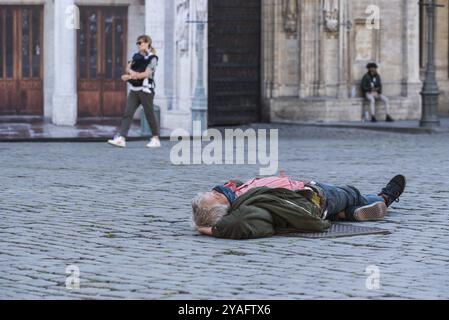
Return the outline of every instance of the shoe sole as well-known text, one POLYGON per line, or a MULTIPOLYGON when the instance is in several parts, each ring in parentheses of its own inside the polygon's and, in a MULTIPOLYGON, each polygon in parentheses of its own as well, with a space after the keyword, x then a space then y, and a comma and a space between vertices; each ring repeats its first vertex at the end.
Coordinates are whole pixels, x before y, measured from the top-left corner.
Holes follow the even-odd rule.
POLYGON ((361 207, 355 210, 354 214, 354 218, 358 221, 375 221, 382 220, 387 212, 387 207, 385 203, 383 202, 378 202, 362 207, 361 207))
POLYGON ((113 146, 121 148, 125 148, 126 146, 116 144, 110 141, 108 141, 108 145, 109 144, 113 146))

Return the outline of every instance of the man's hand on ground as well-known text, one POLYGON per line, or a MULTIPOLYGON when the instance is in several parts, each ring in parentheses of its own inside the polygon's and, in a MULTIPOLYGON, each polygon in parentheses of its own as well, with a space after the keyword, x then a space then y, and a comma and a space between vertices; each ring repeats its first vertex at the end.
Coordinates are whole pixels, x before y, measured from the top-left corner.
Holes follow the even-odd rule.
POLYGON ((197 227, 198 232, 199 232, 204 235, 213 236, 212 232, 212 228, 210 227, 197 227))

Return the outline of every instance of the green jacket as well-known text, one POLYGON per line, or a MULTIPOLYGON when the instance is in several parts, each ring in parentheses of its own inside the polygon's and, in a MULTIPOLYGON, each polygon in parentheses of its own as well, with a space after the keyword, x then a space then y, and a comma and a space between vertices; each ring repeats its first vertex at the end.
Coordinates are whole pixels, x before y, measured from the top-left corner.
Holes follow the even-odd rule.
POLYGON ((294 232, 322 232, 330 227, 330 222, 320 218, 321 211, 319 207, 312 202, 307 195, 307 190, 301 191, 292 191, 285 189, 273 189, 265 187, 260 187, 251 190, 238 198, 231 207, 228 214, 221 219, 212 229, 214 237, 233 239, 251 239, 271 236, 275 234, 294 232))

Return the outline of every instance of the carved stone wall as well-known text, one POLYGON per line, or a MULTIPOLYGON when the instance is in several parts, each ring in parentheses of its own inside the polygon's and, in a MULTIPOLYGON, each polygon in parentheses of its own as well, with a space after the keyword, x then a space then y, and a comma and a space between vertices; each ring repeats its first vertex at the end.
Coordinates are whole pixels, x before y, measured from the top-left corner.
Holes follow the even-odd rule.
MULTIPOLYGON (((382 0, 373 1, 367 0, 304 0, 294 1, 264 0, 263 23, 264 27, 263 44, 264 110, 269 110, 271 120, 285 120, 289 119, 330 121, 343 120, 361 120, 365 104, 359 88, 368 62, 375 61, 379 64, 384 83, 384 91, 391 99, 393 116, 399 119, 419 119, 421 109, 419 92, 421 87, 419 76, 419 5, 413 1, 400 0, 396 1, 382 0)), ((381 114, 383 108, 378 108, 381 114)))

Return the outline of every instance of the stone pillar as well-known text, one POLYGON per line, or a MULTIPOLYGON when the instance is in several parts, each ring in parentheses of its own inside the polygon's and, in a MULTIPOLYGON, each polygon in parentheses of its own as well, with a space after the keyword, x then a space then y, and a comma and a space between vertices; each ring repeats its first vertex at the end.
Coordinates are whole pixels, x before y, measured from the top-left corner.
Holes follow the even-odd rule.
POLYGON ((420 79, 420 22, 419 11, 420 13, 419 3, 414 1, 403 0, 403 7, 404 11, 403 16, 404 20, 403 33, 403 52, 403 77, 401 95, 406 98, 407 103, 404 103, 401 114, 397 114, 396 118, 408 118, 419 119, 421 116, 421 104, 422 98, 420 94, 422 87, 422 83, 420 79))
MULTIPOLYGON (((165 61, 172 61, 175 53, 175 18, 174 14, 175 10, 175 5, 174 1, 165 1, 165 28, 164 26, 165 39, 170 39, 164 42, 164 57, 161 58, 165 61)), ((174 106, 174 78, 174 63, 164 63, 164 93, 166 101, 167 106, 167 110, 173 110, 174 106)))
POLYGON ((300 39, 300 78, 299 93, 298 95, 300 98, 313 97, 314 93, 315 72, 317 64, 317 59, 319 62, 319 57, 317 57, 316 47, 317 35, 316 28, 318 28, 318 17, 316 17, 316 7, 319 2, 312 0, 300 1, 300 29, 301 34, 300 39))
MULTIPOLYGON (((159 63, 155 74, 156 89, 155 103, 160 106, 166 111, 165 86, 165 68, 167 64, 172 62, 166 60, 165 53, 165 42, 166 42, 164 30, 165 30, 165 4, 166 0, 154 0, 148 1, 145 1, 145 34, 150 35, 153 41, 153 46, 156 50, 159 58, 159 63)), ((171 41, 168 38, 167 41, 171 41)))
MULTIPOLYGON (((271 117, 270 112, 271 107, 270 102, 273 97, 274 83, 274 61, 275 63, 274 54, 274 31, 275 27, 274 23, 275 17, 275 5, 274 0, 262 0, 262 28, 261 59, 262 63, 261 68, 261 72, 263 85, 262 94, 263 97, 261 102, 262 106, 261 114, 262 116, 262 122, 270 122, 271 117)), ((298 56, 299 58, 299 51, 298 56)))
POLYGON ((415 86, 420 86, 421 84, 420 78, 419 51, 420 46, 419 13, 419 3, 414 1, 405 1, 405 13, 404 15, 406 19, 406 36, 407 38, 405 42, 406 48, 405 52, 404 52, 407 56, 407 61, 406 78, 409 83, 415 86))
POLYGON ((192 112, 192 132, 195 125, 194 122, 199 121, 201 124, 201 133, 208 128, 208 122, 207 113, 208 107, 204 84, 204 73, 205 65, 204 67, 206 49, 204 51, 205 43, 204 38, 207 37, 207 33, 205 34, 207 20, 207 0, 197 0, 196 3, 196 59, 197 70, 196 75, 196 80, 191 110, 192 112))
POLYGON ((77 66, 76 51, 76 29, 78 26, 79 13, 74 5, 74 0, 59 0, 54 2, 54 62, 55 68, 52 118, 52 122, 57 125, 63 125, 72 126, 76 124, 77 118, 77 85, 76 70, 77 66))
POLYGON ((440 122, 438 118, 438 98, 440 94, 436 78, 435 55, 435 28, 436 24, 435 17, 436 5, 434 0, 430 0, 425 4, 426 8, 428 21, 427 32, 428 32, 427 47, 427 63, 424 83, 423 88, 421 93, 423 101, 422 102, 422 118, 420 124, 421 127, 436 127, 440 126, 440 122))
POLYGON ((347 7, 347 0, 340 0, 339 3, 339 48, 338 61, 339 65, 338 72, 339 81, 338 90, 338 98, 343 99, 348 98, 348 81, 349 83, 348 74, 348 49, 349 45, 348 40, 348 32, 346 22, 348 20, 347 7))
POLYGON ((272 52, 272 64, 271 93, 273 98, 277 98, 280 97, 281 77, 281 65, 280 60, 282 48, 281 42, 280 40, 284 31, 283 32, 282 5, 282 0, 273 0, 273 14, 272 12, 273 18, 272 24, 273 32, 273 38, 272 43, 273 47, 272 52))
POLYGON ((46 1, 44 7, 44 67, 44 118, 49 121, 51 121, 53 117, 53 110, 52 106, 53 104, 54 82, 54 77, 55 67, 53 62, 54 60, 54 43, 55 45, 54 36, 54 1, 46 1))

